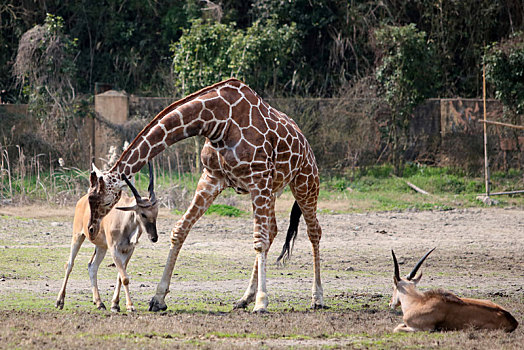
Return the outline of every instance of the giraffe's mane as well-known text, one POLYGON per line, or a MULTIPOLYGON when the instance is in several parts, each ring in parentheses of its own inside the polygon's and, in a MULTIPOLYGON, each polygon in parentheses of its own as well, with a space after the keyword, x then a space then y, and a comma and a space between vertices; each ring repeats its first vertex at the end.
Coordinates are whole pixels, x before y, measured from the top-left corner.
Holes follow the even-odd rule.
POLYGON ((156 124, 156 122, 175 109, 184 104, 204 94, 214 90, 222 86, 232 82, 242 82, 235 78, 230 78, 206 87, 185 97, 174 102, 165 108, 152 119, 139 133, 135 138, 124 151, 119 158, 115 163, 110 170, 112 173, 120 163, 123 158, 138 141, 142 135, 149 131, 152 126, 156 124))

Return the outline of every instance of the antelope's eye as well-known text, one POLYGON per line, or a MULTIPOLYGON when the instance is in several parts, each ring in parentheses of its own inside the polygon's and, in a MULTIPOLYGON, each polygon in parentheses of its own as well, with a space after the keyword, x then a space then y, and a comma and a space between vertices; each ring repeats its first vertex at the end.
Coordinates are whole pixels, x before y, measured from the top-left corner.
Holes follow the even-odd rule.
POLYGON ((142 213, 141 216, 145 219, 147 219, 147 216, 146 215, 142 213))

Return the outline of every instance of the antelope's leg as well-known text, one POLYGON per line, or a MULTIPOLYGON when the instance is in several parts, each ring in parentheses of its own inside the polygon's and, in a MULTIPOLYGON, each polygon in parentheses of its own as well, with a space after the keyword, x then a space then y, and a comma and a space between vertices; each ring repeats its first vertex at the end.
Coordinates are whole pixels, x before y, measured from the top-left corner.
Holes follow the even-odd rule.
POLYGON ((171 280, 173 271, 178 255, 190 229, 195 223, 206 211, 220 192, 225 188, 225 184, 223 180, 210 176, 205 169, 199 181, 193 200, 188 209, 172 230, 171 237, 171 245, 162 278, 157 287, 155 296, 151 300, 149 306, 149 311, 155 311, 165 310, 167 307, 165 303, 165 297, 169 291, 169 287, 171 280))
POLYGON ((73 268, 74 264, 74 260, 75 260, 80 248, 83 243, 85 239, 85 235, 81 233, 77 234, 73 234, 71 245, 70 256, 68 261, 65 265, 65 273, 64 280, 56 301, 55 307, 63 310, 65 296, 66 292, 66 287, 68 280, 70 274, 73 268))
MULTIPOLYGON (((296 181, 290 186, 293 194, 299 205, 305 221, 307 225, 307 231, 308 237, 312 245, 313 258, 314 262, 313 267, 314 275, 312 287, 312 302, 311 306, 316 309, 320 308, 324 308, 323 291, 320 272, 320 264, 319 245, 322 234, 322 231, 316 216, 317 203, 319 190, 319 182, 318 177, 314 177, 314 181, 300 183, 296 181)), ((301 176, 297 176, 297 180, 301 178, 301 176)))
POLYGON ((88 265, 88 270, 91 282, 92 287, 93 299, 93 303, 96 304, 97 308, 105 310, 106 308, 100 297, 97 282, 97 275, 98 269, 100 264, 104 258, 107 251, 107 248, 96 247, 94 257, 88 265))
MULTIPOLYGON (((257 292, 258 282, 258 259, 256 256, 255 259, 254 264, 248 286, 242 298, 237 301, 234 306, 234 309, 245 308, 252 302, 254 301, 257 292)), ((269 228, 269 244, 268 249, 266 252, 266 260, 267 258, 267 254, 272 243, 277 234, 278 230, 277 225, 275 214, 275 196, 272 196, 270 205, 269 228)))
POLYGON ((119 277, 119 283, 118 283, 113 297, 111 311, 119 311, 119 299, 120 289, 121 285, 123 285, 126 298, 126 307, 127 311, 134 312, 136 311, 132 302, 129 292, 129 277, 126 268, 132 254, 135 248, 126 253, 121 252, 117 247, 111 247, 111 254, 117 268, 119 277))
POLYGON ((402 323, 395 327, 395 328, 393 332, 414 332, 418 331, 418 329, 411 327, 408 326, 403 323, 402 323))
POLYGON ((121 281, 120 274, 121 273, 117 272, 117 279, 115 288, 112 300, 111 311, 114 312, 120 312, 120 308, 119 304, 120 298, 120 292, 122 283, 121 281))
MULTIPOLYGON (((129 283, 128 284, 124 284, 124 290, 126 298, 126 310, 129 312, 136 312, 136 310, 131 299, 129 291, 129 283)), ((131 257, 133 253, 134 247, 132 250, 125 255, 124 260, 125 258, 124 265, 124 271, 127 271, 127 266, 131 257)), ((129 277, 128 280, 129 281, 129 277)))

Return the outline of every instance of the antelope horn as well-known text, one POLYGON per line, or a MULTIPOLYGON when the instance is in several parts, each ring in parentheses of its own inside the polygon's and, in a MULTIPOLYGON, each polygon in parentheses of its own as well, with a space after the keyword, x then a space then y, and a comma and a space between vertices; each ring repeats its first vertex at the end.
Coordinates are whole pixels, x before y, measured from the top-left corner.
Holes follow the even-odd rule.
POLYGON ((393 259, 395 272, 395 276, 394 276, 399 282, 401 278, 400 277, 399 267, 395 254, 393 250, 391 250, 393 259))
POLYGON ((137 204, 143 201, 142 200, 142 199, 136 188, 134 187, 125 174, 122 174, 122 178, 126 183, 133 193, 134 196, 137 202, 137 204))
POLYGON ((156 196, 154 190, 154 175, 152 165, 150 161, 149 163, 148 161, 150 182, 148 187, 149 197, 150 202, 154 204, 156 201, 156 196))
POLYGON ((410 273, 410 274, 406 276, 406 279, 409 280, 413 279, 415 276, 418 270, 421 266, 425 260, 434 249, 436 249, 436 247, 431 249, 430 249, 419 261, 410 273))

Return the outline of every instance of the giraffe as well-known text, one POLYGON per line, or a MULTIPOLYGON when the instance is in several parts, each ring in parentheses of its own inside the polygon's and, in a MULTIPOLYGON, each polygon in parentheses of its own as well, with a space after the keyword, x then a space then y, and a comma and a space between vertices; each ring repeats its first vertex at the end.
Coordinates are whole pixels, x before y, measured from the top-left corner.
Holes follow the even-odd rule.
POLYGON ((168 292, 174 267, 180 250, 191 228, 224 189, 230 187, 238 193, 250 195, 254 219, 253 242, 256 257, 248 286, 243 296, 235 304, 234 308, 246 308, 251 302, 255 302, 253 312, 266 312, 268 304, 266 285, 266 263, 268 251, 277 233, 275 210, 275 198, 289 185, 298 207, 306 222, 308 237, 312 245, 314 263, 313 267, 312 308, 323 308, 324 304, 320 273, 319 245, 322 233, 316 214, 319 186, 318 168, 311 147, 295 122, 285 114, 271 107, 242 81, 232 78, 205 88, 171 104, 158 114, 135 138, 110 170, 102 173, 94 167, 93 171, 97 179, 90 187, 89 196, 91 215, 88 230, 93 236, 98 230, 100 221, 117 201, 124 183, 123 177, 131 177, 137 172, 152 158, 174 143, 186 138, 199 135, 206 138, 201 154, 203 169, 193 200, 182 217, 175 225, 171 233, 171 244, 164 272, 149 306, 150 311, 166 310, 165 297, 168 292))

